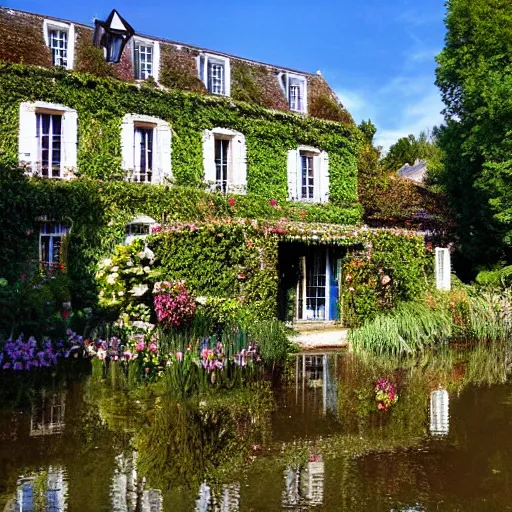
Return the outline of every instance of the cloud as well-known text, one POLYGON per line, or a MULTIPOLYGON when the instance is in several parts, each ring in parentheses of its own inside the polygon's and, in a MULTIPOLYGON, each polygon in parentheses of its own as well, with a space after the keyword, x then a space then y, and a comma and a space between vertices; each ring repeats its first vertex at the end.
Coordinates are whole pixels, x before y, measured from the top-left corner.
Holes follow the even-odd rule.
POLYGON ((441 112, 444 106, 437 90, 433 88, 424 95, 404 105, 398 117, 393 123, 393 127, 387 128, 377 132, 376 137, 376 144, 382 146, 385 151, 400 138, 413 134, 416 136, 421 132, 431 130, 434 126, 439 125, 444 121, 441 112))
POLYGON ((375 107, 364 92, 360 90, 338 89, 337 88, 336 93, 340 101, 343 105, 350 113, 358 125, 361 120, 374 117, 376 112, 375 107))

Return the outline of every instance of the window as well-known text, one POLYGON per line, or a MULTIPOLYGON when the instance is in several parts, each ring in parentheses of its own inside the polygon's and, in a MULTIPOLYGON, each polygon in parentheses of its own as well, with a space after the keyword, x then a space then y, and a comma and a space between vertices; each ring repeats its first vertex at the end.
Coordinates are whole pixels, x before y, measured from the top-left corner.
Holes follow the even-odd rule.
POLYGON ((63 238, 67 233, 67 227, 62 224, 53 222, 44 222, 41 227, 40 232, 40 244, 39 242, 40 255, 39 259, 41 267, 49 271, 55 271, 63 268, 62 247, 63 238))
POLYGON ((152 179, 153 159, 153 135, 154 129, 153 127, 149 128, 135 125, 134 132, 135 141, 134 152, 134 181, 151 183, 152 179))
POLYGON ((231 144, 230 139, 221 138, 217 136, 215 139, 215 156, 216 178, 216 189, 226 193, 228 184, 228 170, 231 152, 231 144))
POLYGON ((300 153, 301 165, 301 199, 314 200, 315 182, 314 155, 315 154, 301 151, 300 153))
POLYGON ((71 178, 76 170, 77 160, 77 112, 65 106, 43 102, 25 102, 20 105, 19 148, 19 162, 21 166, 25 167, 31 172, 47 178, 71 178))
POLYGON ((169 124, 160 119, 136 114, 127 114, 124 118, 121 131, 122 159, 122 167, 127 171, 126 180, 142 183, 162 183, 171 178, 171 130, 169 124))
POLYGON ((159 43, 155 41, 136 39, 134 42, 134 64, 135 78, 141 80, 145 80, 150 77, 152 77, 156 80, 158 80, 159 63, 160 50, 159 43))
POLYGON ((153 227, 158 225, 154 219, 148 216, 144 215, 140 215, 127 224, 125 230, 125 244, 130 244, 134 239, 139 238, 144 238, 152 233, 153 227))
POLYGON ((231 80, 230 69, 230 62, 228 58, 207 54, 202 54, 198 56, 198 65, 199 75, 209 93, 228 96, 230 95, 230 84, 231 80))
POLYGON ((45 42, 51 51, 52 59, 53 66, 60 66, 69 69, 73 69, 74 53, 74 24, 69 24, 51 20, 45 20, 43 24, 43 30, 45 42))
POLYGON ((305 76, 296 75, 289 73, 283 73, 279 75, 279 79, 281 87, 286 96, 290 110, 302 113, 307 113, 307 82, 305 76))
POLYGON ((295 150, 288 150, 288 156, 287 167, 289 200, 316 202, 327 202, 329 198, 329 165, 328 154, 315 148, 306 146, 302 146, 295 150))
POLYGON ((57 178, 61 177, 61 166, 62 162, 61 158, 62 120, 62 114, 36 113, 36 137, 38 141, 38 160, 40 164, 40 176, 47 177, 57 178))
POLYGON ((210 190, 217 190, 223 193, 235 193, 242 194, 246 193, 247 175, 246 148, 245 137, 241 133, 222 128, 216 128, 212 130, 205 130, 203 134, 203 158, 205 173, 205 180, 210 186, 210 190))

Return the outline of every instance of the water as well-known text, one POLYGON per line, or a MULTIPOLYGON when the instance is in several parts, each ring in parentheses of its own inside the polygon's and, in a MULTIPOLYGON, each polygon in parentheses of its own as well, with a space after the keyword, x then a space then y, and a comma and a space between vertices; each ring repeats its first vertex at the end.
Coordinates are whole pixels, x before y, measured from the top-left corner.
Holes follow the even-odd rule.
POLYGON ((512 386, 509 380, 511 363, 508 346, 479 346, 473 349, 446 350, 401 362, 342 354, 296 355, 280 385, 255 384, 248 388, 210 394, 196 399, 172 398, 164 389, 130 390, 120 378, 112 375, 104 382, 94 375, 32 383, 18 377, 2 385, 0 417, 0 511, 227 511, 313 510, 318 511, 512 511, 512 386), (387 410, 378 411, 374 388, 378 378, 387 378, 397 389, 398 401, 387 410))

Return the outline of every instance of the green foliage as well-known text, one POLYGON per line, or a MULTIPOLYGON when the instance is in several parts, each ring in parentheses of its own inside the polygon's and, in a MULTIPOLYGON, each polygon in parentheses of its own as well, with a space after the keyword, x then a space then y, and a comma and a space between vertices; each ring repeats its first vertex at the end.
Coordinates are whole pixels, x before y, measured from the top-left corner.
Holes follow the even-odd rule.
POLYGON ((151 115, 169 122, 173 130, 172 153, 173 178, 177 185, 201 186, 203 171, 202 146, 202 131, 214 127, 225 127, 242 132, 247 139, 248 189, 251 194, 280 201, 287 200, 287 151, 302 144, 313 146, 328 152, 330 157, 330 200, 335 207, 351 209, 357 206, 357 171, 356 158, 360 144, 360 134, 355 127, 288 113, 272 111, 232 99, 174 90, 170 92, 125 83, 109 78, 98 78, 91 75, 58 69, 47 70, 3 63, 0 67, 0 90, 10 93, 0 95, 0 111, 3 115, 0 160, 15 166, 18 156, 19 103, 40 100, 64 104, 78 111, 78 158, 80 175, 102 180, 119 180, 124 174, 120 168, 120 128, 123 116, 128 113, 151 115))
POLYGON ((131 321, 139 321, 150 322, 152 307, 152 296, 151 292, 154 280, 158 274, 152 269, 153 259, 152 253, 145 248, 144 240, 136 239, 129 245, 121 245, 117 246, 111 258, 107 258, 101 261, 96 275, 99 291, 99 305, 109 310, 115 311, 122 323, 126 324, 131 321))
POLYGON ((206 92, 204 85, 199 78, 197 74, 197 68, 196 57, 188 49, 179 49, 166 45, 162 46, 161 63, 161 68, 159 77, 159 81, 162 85, 171 89, 179 89, 198 92, 206 92))
POLYGON ((369 237, 366 253, 354 252, 343 262, 342 277, 344 284, 342 296, 342 314, 345 326, 358 326, 364 321, 374 319, 378 312, 388 310, 396 306, 400 301, 411 301, 424 293, 427 285, 427 273, 431 270, 432 262, 432 257, 426 252, 423 240, 419 237, 406 234, 398 235, 383 231, 369 237))
POLYGON ((446 155, 445 171, 439 176, 439 181, 448 195, 458 227, 459 248, 463 254, 473 265, 494 263, 503 258, 506 247, 510 245, 512 229, 510 210, 510 161, 512 104, 509 99, 512 85, 512 5, 507 0, 500 0, 490 3, 483 0, 450 0, 446 20, 447 31, 444 50, 438 55, 437 82, 445 104, 446 126, 440 131, 440 144, 446 155))

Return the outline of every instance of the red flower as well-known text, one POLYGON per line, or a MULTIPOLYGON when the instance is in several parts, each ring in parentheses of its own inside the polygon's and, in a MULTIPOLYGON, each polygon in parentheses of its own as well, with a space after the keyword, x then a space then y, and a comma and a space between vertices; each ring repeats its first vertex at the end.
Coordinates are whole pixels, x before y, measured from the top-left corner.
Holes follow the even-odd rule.
POLYGON ((230 208, 234 207, 236 203, 236 199, 234 197, 230 197, 228 201, 228 204, 230 208))
POLYGON ((277 200, 273 199, 271 199, 270 202, 270 206, 272 207, 276 207, 278 203, 277 204, 277 200))
POLYGON ((61 312, 61 316, 63 320, 67 320, 68 316, 69 317, 70 312, 69 310, 65 310, 61 312))

